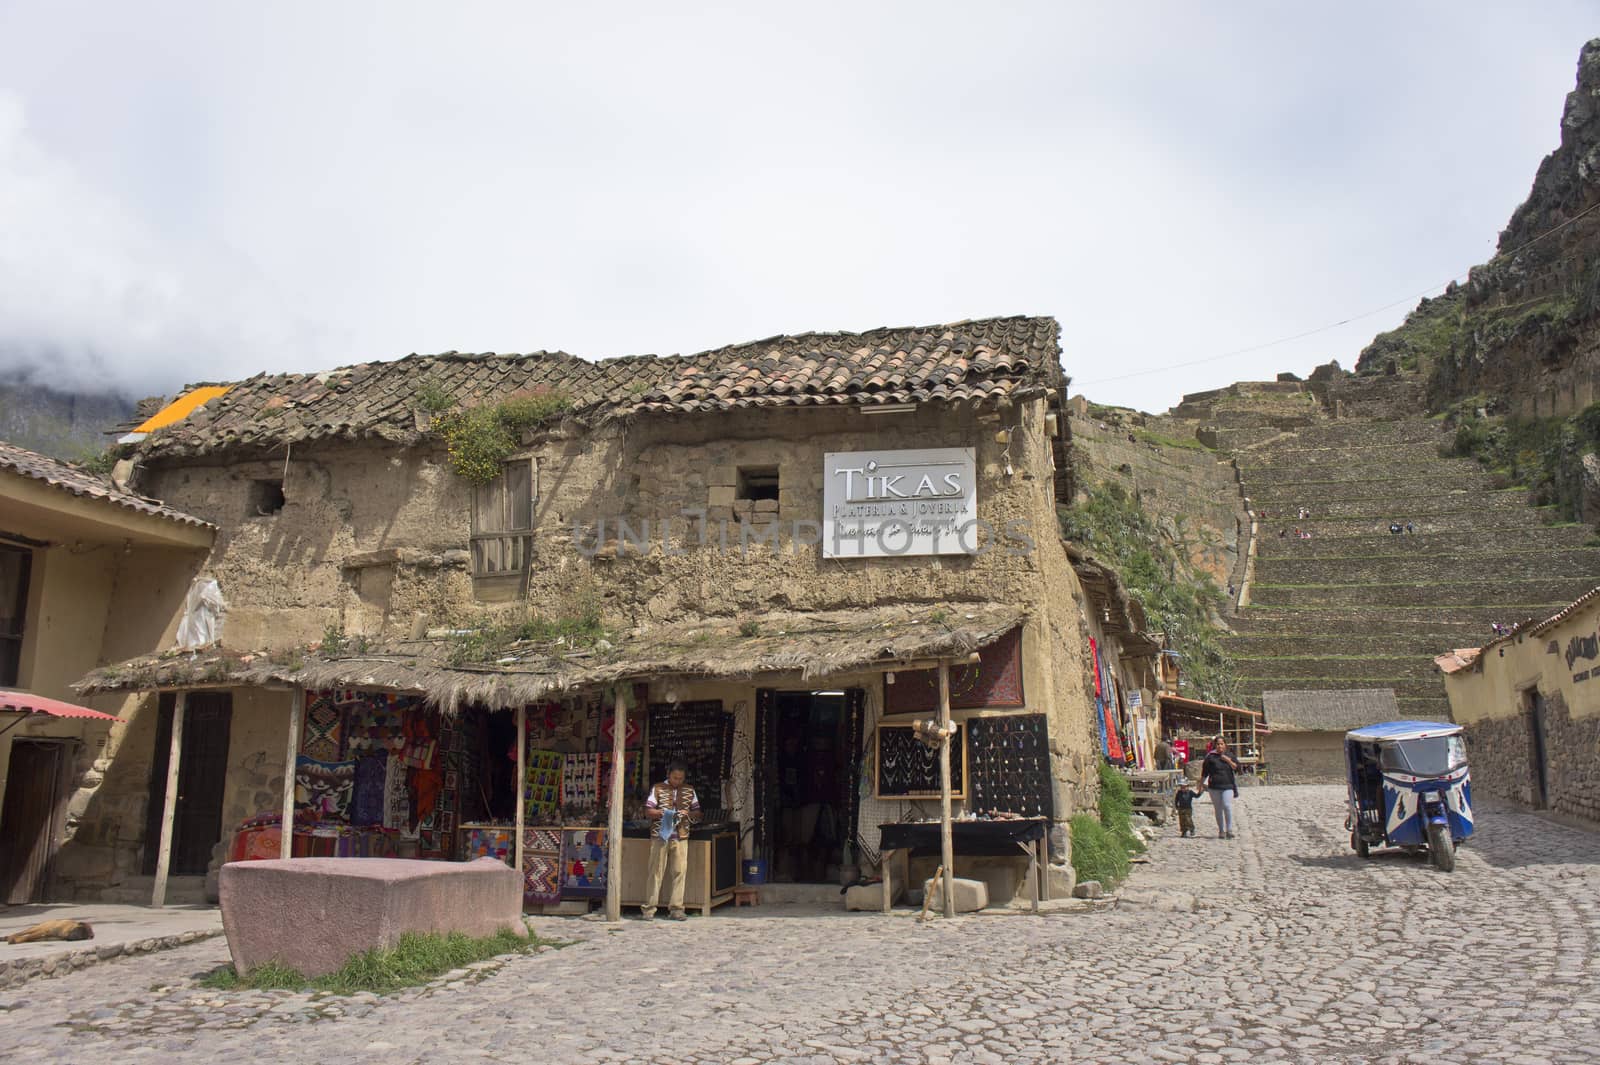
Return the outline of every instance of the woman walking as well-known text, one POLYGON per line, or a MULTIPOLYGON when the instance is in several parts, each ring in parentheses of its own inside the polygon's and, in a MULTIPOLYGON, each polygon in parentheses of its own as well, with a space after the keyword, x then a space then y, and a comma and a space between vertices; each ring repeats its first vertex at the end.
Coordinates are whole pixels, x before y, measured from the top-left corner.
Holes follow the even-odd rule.
POLYGON ((1201 786, 1209 795, 1213 804, 1220 839, 1235 839, 1233 805, 1238 794, 1237 773, 1240 764, 1229 753, 1227 741, 1219 734, 1214 741, 1213 749, 1206 755, 1201 772, 1201 786))

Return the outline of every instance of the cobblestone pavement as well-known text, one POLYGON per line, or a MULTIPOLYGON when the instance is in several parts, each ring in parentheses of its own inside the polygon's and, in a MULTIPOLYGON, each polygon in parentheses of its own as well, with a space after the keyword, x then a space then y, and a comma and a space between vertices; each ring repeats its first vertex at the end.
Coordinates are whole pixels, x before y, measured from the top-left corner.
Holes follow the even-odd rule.
POLYGON ((0 994, 0 1061, 632 1062, 999 1063, 1045 1061, 1186 1062, 1506 1062, 1518 1065, 1600 1059, 1600 835, 1511 811, 1481 810, 1482 827, 1448 876, 1398 853, 1361 862, 1348 849, 1337 787, 1273 787, 1243 792, 1240 840, 1178 839, 1170 827, 1112 908, 1060 916, 980 916, 928 923, 878 915, 759 915, 611 926, 578 921, 541 920, 541 932, 579 941, 569 948, 511 958, 421 989, 382 999, 203 991, 192 978, 225 960, 224 942, 213 940, 157 955, 118 960, 0 994))

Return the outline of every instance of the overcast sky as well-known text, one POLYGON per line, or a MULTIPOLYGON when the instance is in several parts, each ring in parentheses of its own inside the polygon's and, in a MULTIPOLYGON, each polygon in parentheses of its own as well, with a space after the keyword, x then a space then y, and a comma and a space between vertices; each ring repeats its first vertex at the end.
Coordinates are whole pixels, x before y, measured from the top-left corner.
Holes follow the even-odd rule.
POLYGON ((1600 3, 1284 5, 995 3, 707 4, 99 3, 0 0, 0 364, 64 386, 113 383, 140 395, 267 370, 317 369, 422 351, 562 349, 586 356, 686 352, 782 333, 928 324, 1012 313, 1057 316, 1074 392, 1157 411, 1189 391, 1354 357, 1377 330, 1394 326, 1419 294, 1484 260, 1558 134, 1582 42, 1600 34, 1600 3), (1399 301, 1403 305, 1297 342, 1180 369, 1170 367, 1310 330, 1399 301))

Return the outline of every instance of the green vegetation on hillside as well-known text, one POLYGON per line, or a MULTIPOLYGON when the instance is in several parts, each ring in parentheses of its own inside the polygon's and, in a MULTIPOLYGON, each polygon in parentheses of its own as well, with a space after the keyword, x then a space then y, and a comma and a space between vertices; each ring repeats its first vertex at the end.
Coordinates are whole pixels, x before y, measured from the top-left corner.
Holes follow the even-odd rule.
POLYGON ((1454 437, 1441 450, 1446 456, 1473 457, 1494 473, 1500 486, 1527 489, 1534 505, 1556 507, 1563 518, 1576 521, 1580 516, 1583 456, 1600 449, 1600 402, 1568 418, 1553 417, 1543 418, 1507 416, 1477 417, 1474 412, 1481 400, 1475 397, 1463 401, 1449 417, 1456 425, 1454 437))
POLYGON ((1238 690, 1233 661, 1221 646, 1222 629, 1214 622, 1225 600, 1213 579, 1192 573, 1185 546, 1166 532, 1118 485, 1109 483, 1091 486, 1084 501, 1058 510, 1063 535, 1118 571, 1127 590, 1143 604, 1152 626, 1165 631, 1170 646, 1182 656, 1182 679, 1188 695, 1209 701, 1237 705, 1238 690))
MULTIPOLYGON (((1547 337, 1571 328, 1593 316, 1597 309, 1594 287, 1600 273, 1592 270, 1579 285, 1582 297, 1555 291, 1512 304, 1469 303, 1464 290, 1453 289, 1438 297, 1422 300, 1398 328, 1378 335, 1358 358, 1358 372, 1381 372, 1391 361, 1400 371, 1431 373, 1452 358, 1458 359, 1523 338, 1547 337)), ((1476 270, 1481 285, 1490 286, 1503 263, 1498 260, 1476 270)))

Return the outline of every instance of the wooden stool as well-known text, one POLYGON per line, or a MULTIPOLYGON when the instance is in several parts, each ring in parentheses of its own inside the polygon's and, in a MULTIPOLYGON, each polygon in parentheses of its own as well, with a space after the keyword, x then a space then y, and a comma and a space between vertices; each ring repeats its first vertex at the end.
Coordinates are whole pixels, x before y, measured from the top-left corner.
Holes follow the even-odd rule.
POLYGON ((760 901, 759 897, 760 893, 759 887, 741 884, 733 887, 733 898, 736 909, 740 905, 760 906, 760 901))

